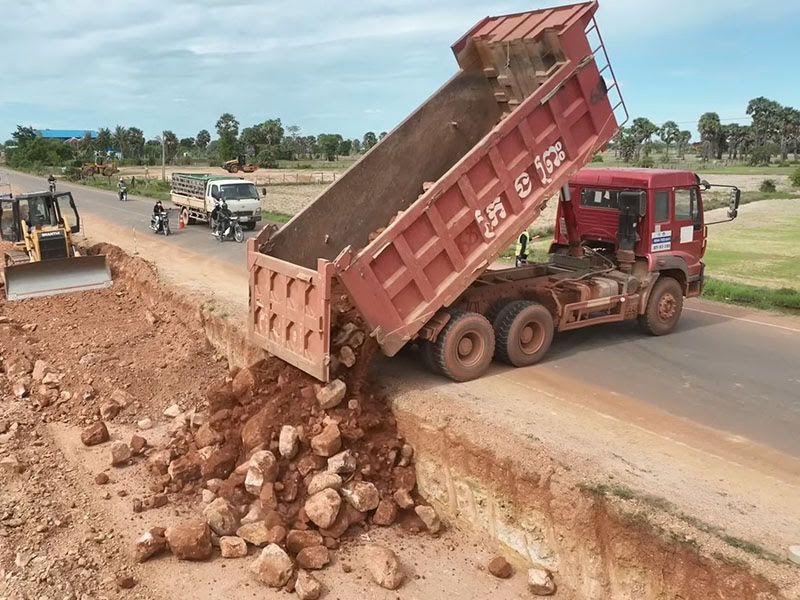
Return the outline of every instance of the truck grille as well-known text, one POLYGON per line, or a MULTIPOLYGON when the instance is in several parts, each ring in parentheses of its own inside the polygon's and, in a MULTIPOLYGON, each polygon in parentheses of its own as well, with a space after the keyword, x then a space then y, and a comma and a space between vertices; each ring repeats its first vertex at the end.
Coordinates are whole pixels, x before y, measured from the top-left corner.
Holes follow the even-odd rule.
POLYGON ((65 234, 59 230, 54 232, 47 232, 39 234, 39 243, 42 260, 47 260, 63 258, 67 257, 65 234))
POLYGON ((253 211, 238 211, 234 213, 234 214, 239 217, 252 217, 253 213, 253 211))

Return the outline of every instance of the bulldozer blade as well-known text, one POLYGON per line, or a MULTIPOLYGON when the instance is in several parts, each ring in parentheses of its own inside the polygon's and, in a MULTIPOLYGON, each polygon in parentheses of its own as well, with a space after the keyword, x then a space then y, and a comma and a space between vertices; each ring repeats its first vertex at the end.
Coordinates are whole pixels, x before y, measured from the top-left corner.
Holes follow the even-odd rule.
POLYGON ((6 296, 8 300, 16 300, 104 288, 112 285, 112 276, 104 255, 76 257, 26 263, 6 266, 4 273, 6 296))

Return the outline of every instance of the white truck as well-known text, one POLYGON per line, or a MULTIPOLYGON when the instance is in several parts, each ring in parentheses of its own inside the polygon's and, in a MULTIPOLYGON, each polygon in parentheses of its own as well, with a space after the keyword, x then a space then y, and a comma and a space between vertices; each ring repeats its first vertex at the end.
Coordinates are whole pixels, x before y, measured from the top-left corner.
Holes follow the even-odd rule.
POLYGON ((171 202, 181 208, 181 215, 187 225, 198 221, 211 223, 211 214, 218 200, 224 200, 232 213, 237 216, 244 229, 253 230, 262 219, 260 199, 255 185, 251 181, 241 178, 203 174, 173 173, 171 181, 171 202))

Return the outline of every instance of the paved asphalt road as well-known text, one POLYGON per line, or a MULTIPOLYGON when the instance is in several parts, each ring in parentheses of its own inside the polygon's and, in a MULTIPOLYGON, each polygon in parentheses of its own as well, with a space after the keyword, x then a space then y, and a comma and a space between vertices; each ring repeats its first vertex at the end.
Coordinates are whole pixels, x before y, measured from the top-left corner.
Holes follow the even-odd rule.
MULTIPOLYGON (((788 317, 783 318, 692 299, 688 304, 678 328, 672 335, 657 338, 641 335, 633 323, 617 323, 558 335, 547 359, 542 365, 510 373, 508 377, 535 382, 535 369, 540 368, 616 393, 648 402, 671 413, 760 442, 800 458, 800 319, 788 317)), ((153 201, 132 197, 128 203, 120 203, 112 193, 59 183, 59 189, 73 191, 80 209, 110 221, 136 228, 146 234, 153 201)), ((203 226, 196 225, 176 233, 170 241, 192 251, 214 254, 243 268, 245 264, 245 245, 231 242, 218 244, 203 226)), ((43 179, 0 170, 0 178, 26 190, 41 189, 47 185, 43 179)))
MULTIPOLYGON (((150 217, 155 200, 129 195, 128 202, 120 202, 114 193, 83 186, 66 183, 58 180, 57 191, 72 191, 79 212, 91 214, 123 227, 135 228, 138 235, 155 235, 149 228, 150 217)), ((211 254, 222 260, 245 267, 246 263, 246 244, 229 241, 220 243, 213 237, 205 224, 195 224, 182 230, 178 230, 178 210, 170 210, 170 222, 172 233, 169 241, 187 250, 211 254)), ((28 191, 47 190, 46 178, 36 177, 0 168, 0 184, 9 183, 16 188, 28 191)), ((251 237, 257 232, 246 232, 244 238, 251 237)), ((172 203, 166 202, 165 207, 170 208, 172 203)))

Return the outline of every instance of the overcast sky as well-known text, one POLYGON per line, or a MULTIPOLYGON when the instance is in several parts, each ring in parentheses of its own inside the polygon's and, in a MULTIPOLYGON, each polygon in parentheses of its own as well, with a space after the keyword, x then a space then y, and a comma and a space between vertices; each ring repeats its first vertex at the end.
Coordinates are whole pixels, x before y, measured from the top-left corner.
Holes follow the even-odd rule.
MULTIPOLYGON (((119 124, 141 127, 149 138, 168 128, 184 138, 205 127, 215 135, 214 125, 221 112, 233 112, 243 127, 275 117, 300 126, 305 134, 339 132, 351 138, 369 130, 389 130, 456 71, 450 45, 483 16, 557 5, 538 0, 381 0, 332 2, 328 0, 143 0, 99 3, 95 0, 0 0, 4 24, 2 40, 4 59, 0 68, 0 141, 9 137, 17 123, 45 128, 95 128, 119 124)), ((798 76, 800 0, 603 0, 597 17, 631 113, 661 122, 672 118, 692 130, 700 113, 713 109, 725 120, 744 119, 747 100, 761 94, 800 108, 800 80, 798 76)))

